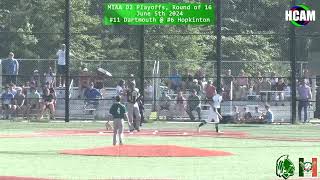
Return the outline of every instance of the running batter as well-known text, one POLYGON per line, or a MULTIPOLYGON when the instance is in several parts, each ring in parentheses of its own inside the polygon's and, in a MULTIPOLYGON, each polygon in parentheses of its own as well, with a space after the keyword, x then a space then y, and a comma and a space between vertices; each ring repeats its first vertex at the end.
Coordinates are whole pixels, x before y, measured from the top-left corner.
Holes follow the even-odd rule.
POLYGON ((222 100, 222 96, 219 94, 220 92, 219 90, 218 93, 211 99, 213 100, 209 102, 210 106, 208 117, 208 118, 200 123, 198 127, 198 132, 200 132, 200 127, 201 127, 206 124, 213 121, 215 124, 216 132, 218 133, 222 133, 219 131, 219 127, 218 124, 220 123, 220 119, 222 119, 222 117, 219 111, 221 104, 222 100))

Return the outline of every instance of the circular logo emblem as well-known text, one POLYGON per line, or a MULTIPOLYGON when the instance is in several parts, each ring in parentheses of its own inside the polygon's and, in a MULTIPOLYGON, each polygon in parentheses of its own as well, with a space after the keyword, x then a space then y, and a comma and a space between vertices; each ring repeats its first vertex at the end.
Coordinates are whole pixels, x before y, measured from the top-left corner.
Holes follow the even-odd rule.
MULTIPOLYGON (((289 10, 292 11, 299 11, 299 14, 303 14, 300 12, 304 11, 305 12, 311 9, 307 6, 302 4, 299 5, 294 6, 289 10)), ((299 27, 305 26, 305 25, 309 24, 310 21, 296 21, 292 20, 291 23, 296 26, 299 27)))
POLYGON ((312 163, 310 162, 305 162, 304 165, 304 171, 308 172, 312 170, 312 163))

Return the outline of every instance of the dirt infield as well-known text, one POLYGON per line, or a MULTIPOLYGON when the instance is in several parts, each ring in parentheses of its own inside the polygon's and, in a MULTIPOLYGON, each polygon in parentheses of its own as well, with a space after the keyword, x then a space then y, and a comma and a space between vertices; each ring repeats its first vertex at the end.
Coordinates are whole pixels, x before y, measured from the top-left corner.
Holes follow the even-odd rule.
MULTIPOLYGON (((320 142, 320 138, 299 138, 283 137, 261 136, 252 136, 245 132, 239 131, 225 131, 222 133, 217 133, 213 131, 202 131, 199 133, 195 131, 179 129, 177 130, 153 130, 147 129, 149 130, 143 130, 139 132, 131 134, 126 131, 124 135, 128 137, 143 136, 162 136, 185 137, 217 137, 224 138, 247 139, 262 140, 279 141, 283 141, 306 142, 320 142)), ((114 133, 111 131, 107 131, 104 129, 87 130, 75 129, 67 129, 65 130, 52 130, 40 131, 28 134, 0 134, 0 138, 21 138, 44 137, 50 137, 71 136, 110 136, 114 133)))
MULTIPOLYGON (((140 132, 131 134, 127 131, 124 132, 125 136, 174 136, 181 137, 185 136, 204 137, 246 137, 249 135, 245 132, 235 131, 226 131, 222 133, 217 133, 213 131, 202 131, 199 133, 195 131, 185 130, 179 129, 181 130, 143 130, 140 132)), ((44 131, 38 132, 38 135, 42 136, 56 136, 75 135, 93 135, 102 136, 111 135, 114 133, 111 131, 107 131, 102 129, 100 130, 64 130, 44 131)))
POLYGON ((232 155, 232 153, 221 151, 209 150, 196 148, 176 146, 174 145, 124 145, 120 146, 113 146, 97 148, 89 149, 71 150, 67 150, 60 152, 63 154, 77 155, 98 156, 112 156, 133 157, 196 157, 219 156, 228 156, 232 155))

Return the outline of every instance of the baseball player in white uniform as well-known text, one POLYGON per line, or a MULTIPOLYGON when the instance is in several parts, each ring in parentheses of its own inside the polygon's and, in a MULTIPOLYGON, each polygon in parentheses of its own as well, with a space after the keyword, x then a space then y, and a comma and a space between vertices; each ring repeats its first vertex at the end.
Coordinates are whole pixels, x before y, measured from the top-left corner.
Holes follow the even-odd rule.
POLYGON ((222 96, 220 94, 219 90, 214 97, 213 96, 212 101, 209 102, 210 106, 208 117, 207 119, 202 121, 198 126, 198 132, 200 132, 200 128, 204 125, 210 122, 214 122, 216 131, 218 133, 222 133, 219 130, 218 124, 220 123, 220 119, 222 119, 222 117, 220 113, 219 112, 220 106, 221 108, 222 96))

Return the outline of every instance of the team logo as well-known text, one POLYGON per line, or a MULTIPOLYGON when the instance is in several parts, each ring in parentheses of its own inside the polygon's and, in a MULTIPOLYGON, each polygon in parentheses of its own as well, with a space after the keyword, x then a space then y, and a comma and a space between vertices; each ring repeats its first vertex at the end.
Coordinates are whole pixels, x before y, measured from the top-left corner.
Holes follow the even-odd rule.
POLYGON ((276 163, 276 175, 279 177, 283 177, 281 178, 287 179, 292 176, 294 175, 295 168, 293 163, 292 162, 288 157, 290 156, 288 155, 281 155, 283 156, 279 157, 276 163))
POLYGON ((318 174, 317 169, 317 158, 312 158, 312 161, 311 162, 307 161, 305 163, 304 158, 299 158, 299 177, 304 177, 308 176, 317 177, 318 174))
POLYGON ((288 10, 285 12, 286 16, 286 21, 290 21, 294 26, 299 27, 305 26, 316 19, 316 14, 314 10, 310 10, 312 9, 308 6, 303 4, 299 4, 299 5, 294 6, 289 10, 288 10))

